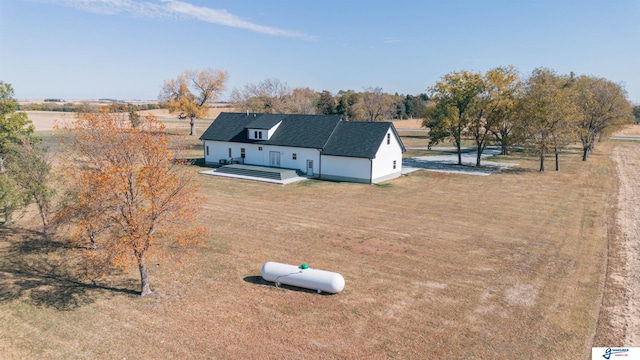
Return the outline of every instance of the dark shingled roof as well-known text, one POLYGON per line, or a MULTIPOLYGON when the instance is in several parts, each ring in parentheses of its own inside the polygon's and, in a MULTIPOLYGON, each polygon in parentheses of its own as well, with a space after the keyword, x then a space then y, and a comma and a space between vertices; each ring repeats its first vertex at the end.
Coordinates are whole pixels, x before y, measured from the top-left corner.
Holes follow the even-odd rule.
POLYGON ((263 142, 264 144, 271 145, 311 148, 315 148, 320 149, 324 148, 336 127, 342 120, 341 115, 297 115, 288 115, 282 122, 270 139, 263 142))
POLYGON ((328 155, 369 158, 374 158, 379 146, 382 142, 389 128, 393 130, 404 153, 405 149, 392 123, 388 122, 345 122, 340 115, 257 114, 235 113, 222 112, 202 135, 201 140, 250 143, 281 146, 323 149, 323 154, 328 155), (252 140, 247 137, 247 129, 270 129, 281 121, 281 124, 269 140, 252 140))
POLYGON ((340 115, 288 115, 231 113, 222 112, 199 139, 203 140, 254 143, 270 145, 323 149, 325 145, 337 125, 342 119, 340 115), (269 129, 281 121, 283 121, 269 140, 252 140, 247 137, 247 129, 269 129))
MULTIPOLYGON (((386 132, 391 128, 396 137, 399 138, 392 123, 388 122, 341 122, 332 136, 322 153, 324 155, 343 156, 350 157, 367 158, 371 159, 374 158, 380 146, 385 139, 386 132)), ((406 150, 400 141, 403 153, 406 150)))
POLYGON ((248 124, 246 127, 252 129, 259 129, 266 130, 270 129, 281 121, 288 115, 282 114, 264 114, 255 117, 255 120, 248 124))
POLYGON ((253 114, 246 115, 245 113, 226 113, 224 112, 219 115, 201 136, 200 140, 226 141, 241 142, 253 142, 247 138, 246 126, 257 119, 253 114))

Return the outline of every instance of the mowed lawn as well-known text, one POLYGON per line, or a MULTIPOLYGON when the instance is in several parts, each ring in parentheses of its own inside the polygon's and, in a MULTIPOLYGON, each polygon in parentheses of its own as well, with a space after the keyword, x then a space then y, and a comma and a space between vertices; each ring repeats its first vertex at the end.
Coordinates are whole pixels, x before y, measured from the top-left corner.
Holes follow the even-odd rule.
MULTIPOLYGON (((615 176, 609 156, 613 143, 600 143, 588 162, 581 162, 578 148, 562 156, 561 172, 538 173, 536 158, 514 157, 520 167, 492 176, 449 175, 419 171, 378 186, 310 180, 285 186, 201 175, 196 177, 204 201, 199 223, 211 229, 211 237, 191 255, 171 254, 151 260, 150 278, 154 296, 142 299, 135 294, 139 289, 137 268, 93 281, 77 277, 78 255, 62 241, 41 241, 37 218, 27 213, 14 229, 0 229, 0 353, 2 358, 253 358, 292 359, 309 358, 542 358, 571 359, 588 357, 596 325, 606 264, 608 226, 612 223, 615 176), (261 281, 260 268, 267 260, 302 265, 342 273, 347 283, 341 294, 329 295, 289 288, 279 288, 261 281)), ((202 154, 196 145, 193 154, 202 154)))

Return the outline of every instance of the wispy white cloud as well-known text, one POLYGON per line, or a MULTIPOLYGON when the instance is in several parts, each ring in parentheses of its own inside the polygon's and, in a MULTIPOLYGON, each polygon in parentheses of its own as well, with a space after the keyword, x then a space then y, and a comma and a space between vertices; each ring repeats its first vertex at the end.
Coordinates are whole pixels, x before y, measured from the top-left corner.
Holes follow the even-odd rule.
POLYGON ((205 22, 249 30, 269 35, 296 38, 314 41, 315 37, 299 32, 256 24, 241 18, 223 9, 215 9, 207 7, 194 5, 183 1, 173 0, 162 0, 155 2, 128 0, 50 0, 46 2, 59 4, 98 14, 108 15, 125 14, 154 18, 175 18, 194 19, 205 22))
POLYGON ((398 39, 391 37, 386 37, 381 41, 386 44, 387 44, 403 42, 403 40, 398 39))
POLYGON ((195 6, 185 2, 173 0, 162 0, 168 10, 174 13, 197 19, 202 21, 224 25, 232 27, 241 28, 250 30, 270 35, 279 36, 299 38, 307 40, 314 40, 311 36, 298 32, 260 25, 244 20, 230 13, 225 10, 213 9, 205 7, 195 6))

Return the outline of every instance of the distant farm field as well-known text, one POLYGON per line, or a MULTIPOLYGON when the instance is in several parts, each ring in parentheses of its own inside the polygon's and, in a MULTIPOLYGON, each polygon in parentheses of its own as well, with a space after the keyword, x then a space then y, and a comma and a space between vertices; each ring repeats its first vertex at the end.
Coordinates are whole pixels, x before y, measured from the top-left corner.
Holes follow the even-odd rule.
MULTIPOLYGON (((211 236, 196 254, 186 257, 172 254, 154 259, 150 274, 153 297, 141 299, 135 294, 139 289, 136 269, 93 281, 77 277, 77 254, 62 241, 42 241, 35 215, 27 212, 14 228, 0 228, 0 353, 3 358, 257 358, 286 359, 315 358, 557 358, 588 358, 597 324, 607 265, 607 237, 615 217, 616 172, 609 155, 617 143, 601 142, 588 162, 581 162, 578 148, 562 156, 562 172, 537 173, 537 159, 518 157, 519 167, 491 176, 449 175, 419 171, 378 186, 312 180, 285 186, 200 175, 196 177, 205 200, 199 222, 211 230, 211 236), (342 294, 320 295, 308 290, 275 287, 260 280, 260 267, 269 260, 340 272, 347 281, 342 294)), ((201 146, 194 140, 193 155, 201 154, 201 146)), ((637 151, 638 147, 626 146, 623 151, 637 151)), ((198 124, 200 134, 207 124, 198 124)))

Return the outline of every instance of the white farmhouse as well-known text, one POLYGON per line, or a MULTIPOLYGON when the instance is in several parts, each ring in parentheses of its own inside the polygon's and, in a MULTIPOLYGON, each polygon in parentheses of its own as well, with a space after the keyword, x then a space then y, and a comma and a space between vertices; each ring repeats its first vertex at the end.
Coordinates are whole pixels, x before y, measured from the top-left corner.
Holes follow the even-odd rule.
POLYGON ((392 122, 347 122, 339 115, 297 115, 275 114, 233 113, 221 113, 200 138, 204 143, 205 163, 209 165, 222 165, 235 163, 265 167, 291 169, 310 177, 328 180, 368 183, 377 183, 400 176, 402 169, 402 155, 406 150, 392 122))

